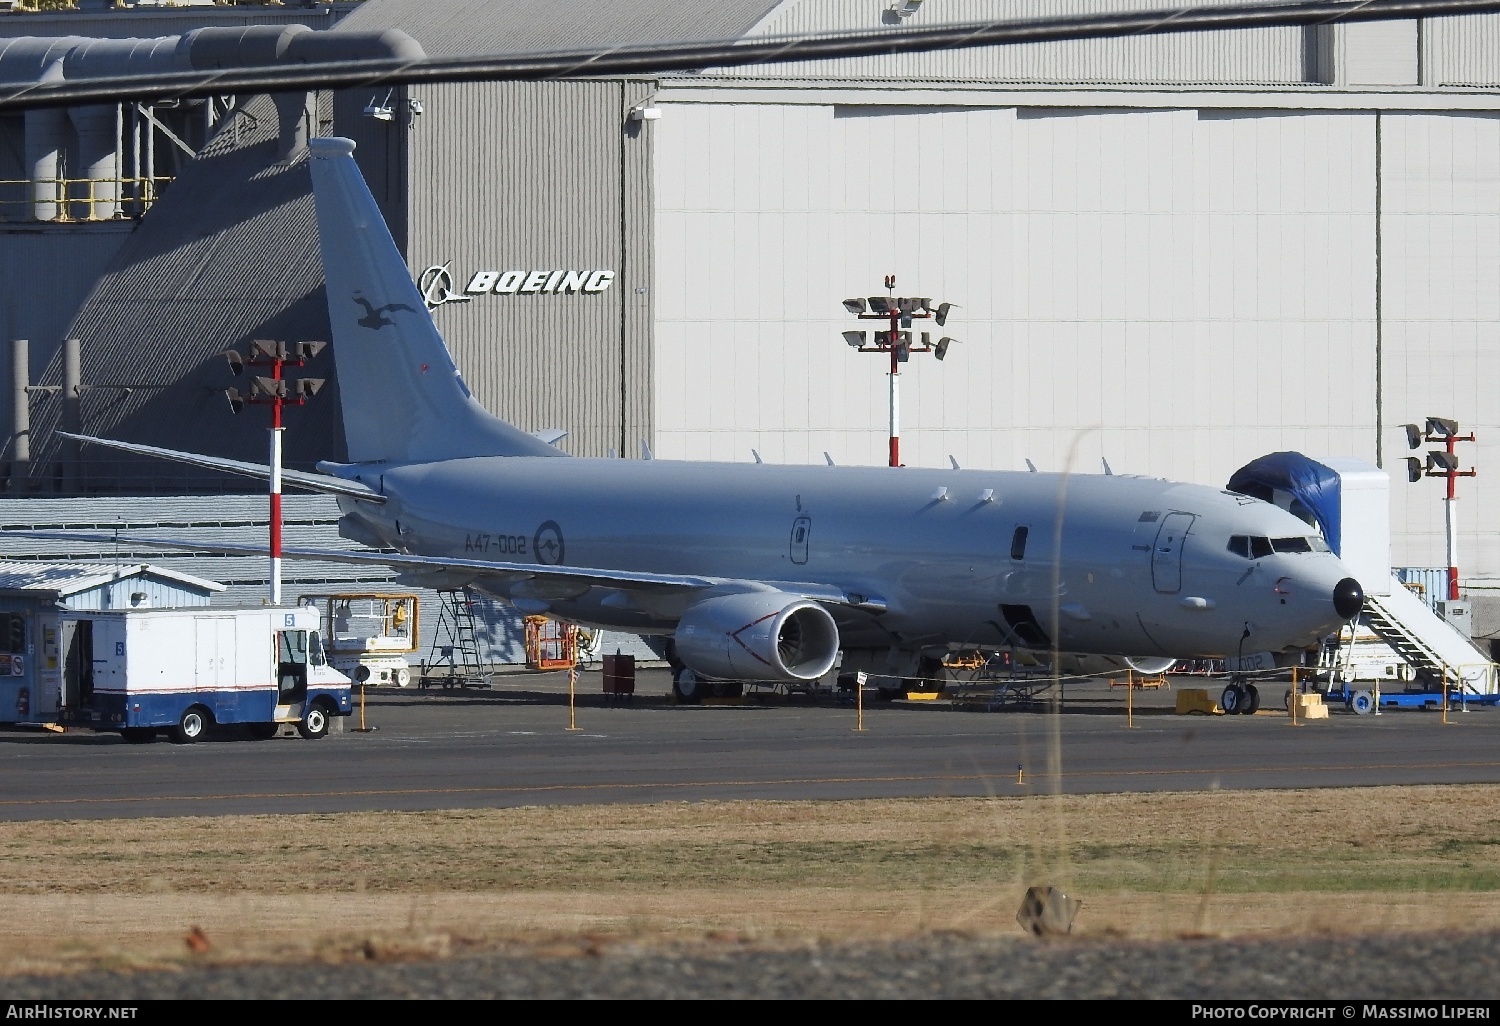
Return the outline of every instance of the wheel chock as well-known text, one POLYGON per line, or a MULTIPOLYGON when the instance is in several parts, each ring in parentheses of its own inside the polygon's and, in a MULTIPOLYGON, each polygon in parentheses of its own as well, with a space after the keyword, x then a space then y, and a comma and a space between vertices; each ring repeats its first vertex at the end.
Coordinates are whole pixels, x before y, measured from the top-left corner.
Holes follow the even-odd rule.
POLYGON ((1190 689, 1177 690, 1175 710, 1177 714, 1203 713, 1213 715, 1221 715, 1225 712, 1210 696, 1207 689, 1190 689))

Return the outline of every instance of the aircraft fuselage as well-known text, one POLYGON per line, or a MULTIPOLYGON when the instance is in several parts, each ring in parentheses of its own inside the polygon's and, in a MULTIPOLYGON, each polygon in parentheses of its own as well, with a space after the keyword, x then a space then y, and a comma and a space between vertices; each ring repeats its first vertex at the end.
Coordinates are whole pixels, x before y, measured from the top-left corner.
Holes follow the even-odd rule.
MULTIPOLYGON (((365 469, 358 476, 388 497, 385 506, 343 502, 404 551, 420 554, 757 581, 814 584, 838 589, 852 600, 838 615, 844 645, 1028 644, 1077 652, 1139 656, 1210 657, 1308 647, 1349 617, 1334 597, 1348 570, 1327 551, 1262 551, 1254 558, 1232 550, 1231 538, 1317 540, 1315 530, 1274 505, 1215 489, 1140 477, 866 467, 799 466, 521 457, 479 457, 365 469)), ((539 590, 531 582, 478 577, 473 584, 534 610, 603 627, 665 634, 695 596, 670 592, 628 595, 605 587, 552 583, 539 590)))

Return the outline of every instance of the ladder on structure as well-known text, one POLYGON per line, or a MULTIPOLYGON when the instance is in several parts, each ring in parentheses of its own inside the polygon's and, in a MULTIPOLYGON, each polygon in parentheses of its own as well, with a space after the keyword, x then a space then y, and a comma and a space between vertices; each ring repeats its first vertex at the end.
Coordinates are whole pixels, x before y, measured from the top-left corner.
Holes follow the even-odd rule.
POLYGON ((478 648, 478 623, 474 611, 474 602, 467 589, 439 591, 440 611, 428 657, 421 665, 420 686, 427 687, 436 684, 446 687, 458 686, 485 687, 489 685, 488 677, 484 674, 478 648), (446 673, 438 674, 433 671, 446 667, 446 673))
POLYGON ((1393 579, 1389 595, 1367 595, 1364 615, 1370 628, 1415 670, 1418 676, 1426 679, 1434 690, 1440 689, 1445 681, 1450 688, 1457 688, 1466 694, 1487 695, 1495 693, 1498 684, 1494 666, 1463 634, 1433 612, 1397 579, 1393 579))

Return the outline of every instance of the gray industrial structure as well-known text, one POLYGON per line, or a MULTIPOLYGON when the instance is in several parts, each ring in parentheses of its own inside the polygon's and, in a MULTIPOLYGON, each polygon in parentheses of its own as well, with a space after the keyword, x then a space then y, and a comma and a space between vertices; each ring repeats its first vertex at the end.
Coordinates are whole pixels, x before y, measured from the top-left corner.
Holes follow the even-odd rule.
MULTIPOLYGON (((1500 484, 1482 455, 1500 441, 1500 417, 1489 397, 1500 359, 1500 16, 1022 46, 599 81, 454 84, 232 102, 115 114, 119 214, 64 197, 50 218, 26 118, 0 118, 0 179, 0 211, 0 268, 10 279, 0 310, 7 338, 29 338, 33 384, 63 385, 62 339, 82 339, 81 396, 30 392, 30 462, 10 461, 12 495, 194 493, 255 486, 168 466, 66 450, 50 434, 65 422, 126 439, 261 461, 266 442, 257 410, 232 417, 221 392, 233 383, 219 351, 251 339, 328 337, 300 131, 347 136, 468 383, 485 406, 528 430, 567 429, 562 448, 580 454, 740 460, 882 463, 886 445, 884 369, 842 345, 845 296, 878 294, 889 272, 903 291, 961 304, 948 331, 962 340, 945 362, 908 365, 902 453, 910 464, 1099 471, 1101 456, 1119 471, 1219 484, 1256 455, 1286 448, 1397 467, 1391 517, 1396 564, 1441 564, 1444 524, 1437 483, 1402 484, 1403 422, 1446 415, 1480 436, 1464 457, 1482 472, 1462 485, 1460 566, 1471 594, 1500 584, 1500 535, 1486 527, 1500 484), (137 140, 173 178, 148 205, 134 201, 137 140)), ((194 30, 254 26, 229 62, 418 45, 428 56, 752 36, 1160 6, 1155 0, 928 0, 903 19, 889 0, 727 0, 698 6, 589 0, 502 5, 473 0, 373 0, 312 8, 197 8, 0 17, 0 36, 178 37, 145 49, 177 59, 214 40, 194 30)), ((287 417, 291 465, 344 455, 335 399, 327 392, 287 417)), ((69 115, 60 179, 88 179, 83 115, 69 115)), ((328 352, 305 373, 334 377, 328 352)))

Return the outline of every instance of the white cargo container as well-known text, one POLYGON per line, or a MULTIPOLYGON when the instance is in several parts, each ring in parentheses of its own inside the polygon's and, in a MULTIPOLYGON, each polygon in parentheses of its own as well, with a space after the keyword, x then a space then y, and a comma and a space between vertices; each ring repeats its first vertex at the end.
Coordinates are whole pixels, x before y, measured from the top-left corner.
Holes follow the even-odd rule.
POLYGON ((309 607, 260 609, 184 608, 62 613, 60 620, 63 673, 60 720, 68 724, 121 733, 127 741, 146 742, 165 730, 178 743, 196 742, 212 724, 247 724, 256 737, 272 738, 281 723, 295 724, 303 738, 326 736, 334 716, 348 715, 352 711, 351 681, 328 664, 320 637, 318 611, 309 607))

